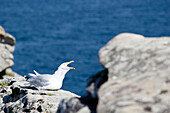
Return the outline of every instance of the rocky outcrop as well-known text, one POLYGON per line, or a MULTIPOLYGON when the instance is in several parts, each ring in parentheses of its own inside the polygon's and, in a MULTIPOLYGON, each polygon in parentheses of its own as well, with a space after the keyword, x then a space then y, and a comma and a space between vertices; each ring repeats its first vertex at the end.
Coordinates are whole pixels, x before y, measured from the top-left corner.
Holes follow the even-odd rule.
POLYGON ((34 113, 32 112, 54 113, 57 111, 59 103, 62 99, 71 99, 69 98, 74 97, 78 98, 79 96, 68 91, 60 90, 56 91, 38 90, 37 90, 33 87, 31 87, 29 86, 27 81, 22 77, 14 77, 16 78, 8 77, 10 78, 6 78, 1 81, 0 82, 1 87, 0 90, 0 112, 12 113, 12 112, 16 113, 29 112, 34 113))
POLYGON ((75 101, 74 108, 71 106, 74 104, 71 104, 74 99, 72 101, 68 100, 63 101, 60 104, 61 113, 70 113, 74 111, 76 107, 75 106, 79 106, 79 109, 74 112, 79 112, 83 110, 82 112, 103 113, 170 113, 170 77, 169 75, 170 71, 170 47, 169 49, 170 41, 170 37, 161 37, 157 38, 153 37, 148 38, 141 35, 127 33, 123 33, 115 37, 104 46, 99 52, 99 61, 106 69, 98 74, 94 75, 87 80, 87 84, 86 93, 80 98, 75 101), (67 106, 63 110, 62 106, 67 106))
POLYGON ((156 38, 154 37, 146 38, 140 35, 124 33, 117 36, 106 44, 99 52, 99 58, 100 62, 103 66, 109 70, 109 80, 101 86, 98 92, 99 99, 99 103, 97 107, 98 113, 106 113, 104 112, 113 113, 144 113, 148 112, 157 113, 169 113, 170 111, 170 79, 169 72, 170 74, 170 47, 169 49, 170 41, 170 37, 164 37, 156 38))
POLYGON ((14 58, 12 52, 13 54, 14 48, 15 50, 14 44, 15 46, 15 38, 11 35, 5 32, 5 31, 0 25, 0 79, 2 79, 2 76, 5 75, 13 76, 17 76, 18 74, 15 73, 9 68, 14 65, 13 58, 14 58))

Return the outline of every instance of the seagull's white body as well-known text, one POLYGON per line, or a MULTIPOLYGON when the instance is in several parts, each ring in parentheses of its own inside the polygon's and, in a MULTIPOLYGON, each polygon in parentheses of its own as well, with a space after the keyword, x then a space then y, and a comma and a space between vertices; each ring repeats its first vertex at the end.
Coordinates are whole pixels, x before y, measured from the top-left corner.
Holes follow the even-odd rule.
POLYGON ((67 62, 60 65, 57 71, 53 74, 41 74, 37 73, 34 69, 34 73, 36 74, 28 74, 33 78, 28 79, 29 83, 38 89, 42 89, 53 90, 60 89, 62 87, 63 81, 67 72, 71 69, 76 69, 72 67, 68 67, 68 63, 69 64, 73 62, 75 61, 69 61, 71 62, 67 62))

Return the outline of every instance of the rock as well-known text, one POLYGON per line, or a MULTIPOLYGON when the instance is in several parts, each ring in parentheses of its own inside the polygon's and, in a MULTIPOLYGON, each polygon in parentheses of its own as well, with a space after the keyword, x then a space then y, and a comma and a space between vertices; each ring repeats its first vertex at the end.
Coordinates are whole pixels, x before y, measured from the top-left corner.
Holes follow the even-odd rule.
POLYGON ((3 76, 3 78, 16 77, 21 77, 22 79, 22 76, 15 72, 10 68, 7 68, 5 71, 5 75, 7 76, 3 76))
POLYGON ((5 35, 5 31, 1 25, 0 28, 0 35, 5 35))
MULTIPOLYGON (((109 79, 111 79, 115 76, 123 77, 128 75, 133 76, 134 73, 142 73, 149 72, 160 73, 160 72, 160 70, 170 68, 168 65, 170 64, 170 61, 164 59, 168 59, 170 58, 169 53, 170 48, 167 47, 170 43, 170 38, 166 37, 156 38, 146 38, 141 35, 126 33, 122 33, 107 43, 104 47, 100 49, 99 54, 99 58, 100 62, 103 66, 109 70, 109 79)), ((163 71, 161 71, 161 72, 165 72, 163 71)))
POLYGON ((64 99, 60 102, 57 113, 76 113, 77 112, 85 106, 85 105, 80 102, 79 98, 75 97, 68 99, 64 99))
POLYGON ((60 101, 64 99, 68 99, 68 100, 73 97, 79 98, 79 96, 68 91, 61 90, 55 91, 38 90, 34 90, 34 88, 30 87, 29 86, 27 81, 25 81, 24 77, 14 77, 16 78, 9 77, 9 78, 2 79, 0 83, 1 85, 5 83, 6 85, 2 87, 7 87, 2 89, 4 89, 4 91, 0 90, 0 112, 8 112, 6 113, 15 112, 52 112, 52 113, 57 111, 59 104, 60 101))
POLYGON ((81 98, 81 102, 88 106, 90 110, 92 113, 96 113, 96 110, 98 102, 98 97, 97 93, 101 85, 108 80, 108 70, 106 69, 102 71, 97 73, 98 74, 96 74, 92 76, 87 79, 87 85, 86 92, 81 98))
POLYGON ((3 44, 0 44, 0 63, 1 61, 0 68, 0 72, 1 72, 6 69, 12 66, 13 66, 13 63, 14 65, 12 58, 13 60, 13 56, 11 52, 7 50, 3 44))
POLYGON ((96 110, 98 102, 98 96, 97 94, 98 90, 102 84, 108 80, 108 70, 106 69, 92 76, 87 79, 87 84, 86 93, 82 96, 79 98, 72 98, 68 100, 69 99, 65 99, 60 102, 60 104, 59 108, 57 112, 60 113, 73 113, 77 112, 82 113, 80 112, 89 113, 96 113, 96 110))
POLYGON ((15 45, 15 41, 16 41, 14 37, 11 35, 5 32, 5 31, 1 25, 0 27, 0 43, 7 44, 13 46, 15 45))
POLYGON ((91 113, 91 112, 87 106, 82 108, 76 113, 91 113))
MULTIPOLYGON (((10 66, 11 68, 14 64, 13 59, 14 58, 13 54, 12 54, 15 48, 14 46, 15 44, 15 38, 11 35, 5 32, 5 31, 2 27, 1 25, 0 28, 0 79, 4 78, 2 76, 6 75, 5 71, 6 73, 6 69, 10 69, 10 66)), ((15 74, 13 73, 13 75, 19 75, 15 73, 15 74)), ((8 76, 10 74, 8 73, 7 73, 8 76)), ((12 75, 11 73, 10 75, 12 75)))
POLYGON ((170 37, 151 38, 146 38, 140 35, 132 34, 128 33, 124 33, 117 36, 106 44, 99 52, 99 60, 102 65, 109 70, 109 80, 102 85, 98 91, 99 101, 97 108, 97 113, 106 113, 104 112, 111 113, 143 113, 147 112, 156 113, 170 113, 170 93, 169 89, 170 85, 170 79, 169 75, 170 71, 170 47, 169 49, 170 42, 170 37))

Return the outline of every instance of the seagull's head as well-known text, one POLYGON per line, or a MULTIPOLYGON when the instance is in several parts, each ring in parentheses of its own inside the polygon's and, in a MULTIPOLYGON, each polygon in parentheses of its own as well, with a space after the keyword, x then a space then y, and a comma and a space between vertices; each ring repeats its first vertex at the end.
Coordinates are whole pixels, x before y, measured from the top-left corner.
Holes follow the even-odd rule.
POLYGON ((68 71, 71 69, 75 69, 76 68, 72 67, 67 66, 75 61, 69 61, 71 62, 66 62, 61 64, 59 67, 60 69, 68 71))

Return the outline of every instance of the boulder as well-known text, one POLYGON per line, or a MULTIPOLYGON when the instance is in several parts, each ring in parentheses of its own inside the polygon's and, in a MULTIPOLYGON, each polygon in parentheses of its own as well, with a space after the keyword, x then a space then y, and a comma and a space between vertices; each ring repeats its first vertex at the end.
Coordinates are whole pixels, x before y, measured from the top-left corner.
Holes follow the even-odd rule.
MULTIPOLYGON (((2 76, 6 74, 6 69, 7 69, 14 65, 13 58, 14 58, 12 52, 13 54, 14 48, 15 50, 14 44, 15 46, 15 38, 11 35, 5 32, 5 31, 2 27, 1 25, 0 27, 0 78, 2 78, 2 76)), ((13 73, 10 73, 11 76, 13 73)))
POLYGON ((169 68, 170 61, 167 60, 170 58, 169 54, 170 48, 168 47, 170 43, 170 37, 161 37, 157 38, 155 37, 145 38, 144 36, 135 34, 126 33, 122 33, 114 38, 110 41, 102 48, 100 49, 99 54, 99 60, 102 65, 109 70, 109 79, 113 79, 117 77, 132 76, 138 74, 152 72, 152 73, 156 73, 165 72, 162 70, 168 70, 170 67, 169 68))
POLYGON ((97 112, 100 113, 142 113, 150 112, 151 113, 170 113, 170 89, 169 91, 170 83, 170 79, 169 75, 170 71, 170 37, 150 37, 148 38, 141 35, 126 33, 122 33, 115 37, 110 41, 102 48, 100 49, 99 54, 99 60, 102 65, 109 70, 108 78, 109 76, 109 80, 102 85, 98 91, 99 101, 97 108, 97 112))

